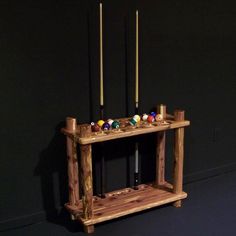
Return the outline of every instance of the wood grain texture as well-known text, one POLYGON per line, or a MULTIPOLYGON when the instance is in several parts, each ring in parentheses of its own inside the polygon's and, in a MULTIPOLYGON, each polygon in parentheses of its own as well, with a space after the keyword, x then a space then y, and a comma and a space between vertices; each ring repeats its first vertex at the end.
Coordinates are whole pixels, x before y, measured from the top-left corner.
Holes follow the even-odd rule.
POLYGON ((113 219, 130 214, 172 202, 174 206, 181 207, 181 200, 187 197, 187 194, 182 191, 183 187, 183 170, 184 148, 184 127, 190 125, 190 121, 184 120, 184 111, 176 110, 173 116, 166 113, 166 106, 160 105, 156 112, 163 114, 163 117, 166 117, 164 124, 153 123, 151 126, 143 122, 137 127, 133 127, 127 126, 127 122, 128 118, 123 118, 119 119, 122 125, 119 130, 95 133, 91 131, 91 125, 87 124, 77 125, 71 119, 68 126, 61 131, 67 136, 68 169, 69 183, 69 201, 65 206, 72 216, 83 224, 85 233, 94 233, 94 224, 113 219), (138 185, 138 189, 126 188, 105 194, 105 198, 98 197, 93 195, 92 162, 92 144, 121 138, 125 138, 155 132, 157 132, 156 165, 156 178, 153 184, 144 184, 138 185), (166 131, 174 128, 174 175, 173 186, 165 181, 165 157, 166 131), (80 167, 82 191, 83 191, 81 200, 75 191, 79 186, 75 180, 78 175, 78 167, 80 167), (78 166, 76 144, 79 143, 81 155, 80 166, 78 166))
MULTIPOLYGON (((182 128, 179 128, 175 129, 174 138, 175 138, 174 143, 174 169, 173 188, 173 192, 177 194, 181 192, 182 192, 183 184, 183 172, 184 152, 184 128, 180 127, 182 128)), ((176 110, 174 113, 174 117, 176 121, 179 121, 184 120, 184 111, 180 110, 176 110)), ((181 207, 181 201, 176 201, 173 205, 176 207, 181 207)))
POLYGON ((94 233, 94 225, 84 225, 83 228, 84 228, 84 232, 88 234, 94 233))
POLYGON ((93 198, 94 206, 94 216, 90 219, 85 219, 82 214, 82 208, 73 208, 67 205, 67 209, 73 213, 78 215, 78 220, 82 222, 85 225, 94 225, 94 224, 113 219, 130 214, 155 207, 165 204, 173 202, 177 200, 186 198, 187 194, 183 192, 175 195, 172 191, 172 186, 166 182, 162 188, 158 188, 154 187, 154 184, 147 185, 143 184, 138 186, 138 191, 131 188, 127 188, 111 192, 106 194, 106 198, 95 197, 93 198))
MULTIPOLYGON (((79 194, 79 186, 78 169, 77 150, 76 151, 77 145, 76 140, 71 138, 67 137, 67 150, 68 170, 68 177, 69 197, 69 201, 71 205, 73 205, 78 206, 80 197, 79 194)), ((66 120, 66 125, 67 129, 73 132, 75 131, 77 126, 75 118, 67 117, 66 120)), ((75 219, 73 215, 71 215, 71 219, 73 220, 75 219)))
MULTIPOLYGON (((83 191, 82 201, 83 209, 83 217, 86 219, 90 219, 93 215, 93 190, 92 169, 92 149, 90 144, 86 145, 80 145, 81 157, 81 179, 83 191)), ((80 127, 80 133, 81 137, 89 137, 91 133, 91 126, 89 125, 85 125, 80 127)))
MULTIPOLYGON (((165 151, 166 137, 166 133, 165 131, 161 131, 157 133, 157 138, 156 157, 156 185, 159 186, 164 184, 165 182, 165 151)), ((163 118, 166 119, 166 106, 162 104, 157 106, 157 112, 158 114, 162 114, 163 118)))
POLYGON ((90 137, 92 132, 91 127, 91 125, 89 124, 83 124, 78 126, 79 130, 80 137, 83 138, 88 138, 90 137))
POLYGON ((79 203, 80 196, 79 191, 80 187, 79 186, 79 170, 77 154, 77 145, 76 140, 73 140, 72 144, 73 152, 72 151, 73 159, 73 172, 74 178, 73 176, 74 193, 75 201, 75 205, 78 205, 79 203))
POLYGON ((157 139, 156 156, 156 185, 159 186, 164 184, 165 182, 165 145, 166 135, 165 131, 162 131, 157 133, 157 139))
POLYGON ((92 132, 90 137, 80 137, 79 132, 72 132, 69 130, 64 128, 60 130, 64 133, 64 134, 71 138, 75 136, 78 143, 83 145, 95 143, 124 138, 140 135, 145 134, 174 129, 181 127, 189 126, 190 122, 186 120, 182 121, 179 121, 167 120, 168 124, 158 125, 154 122, 153 125, 149 126, 142 126, 144 127, 131 128, 133 127, 121 129, 114 131, 103 132, 95 134, 96 133, 92 132))

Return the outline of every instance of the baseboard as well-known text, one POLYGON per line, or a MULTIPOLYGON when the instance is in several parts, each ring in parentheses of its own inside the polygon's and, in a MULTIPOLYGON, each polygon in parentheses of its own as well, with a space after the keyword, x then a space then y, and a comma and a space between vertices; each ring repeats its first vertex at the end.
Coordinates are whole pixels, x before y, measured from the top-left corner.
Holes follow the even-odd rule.
MULTIPOLYGON (((44 211, 33 213, 35 214, 26 215, 16 218, 10 219, 3 221, 0 222, 0 232, 2 231, 6 231, 11 230, 29 225, 38 223, 44 221, 48 218, 48 215, 52 215, 55 214, 55 211, 60 212, 62 208, 59 208, 53 211, 52 210, 52 214, 49 213, 49 214, 44 211)), ((236 162, 232 163, 214 168, 209 169, 197 172, 187 175, 184 176, 184 184, 188 184, 194 182, 209 178, 229 172, 234 171, 236 170, 236 162)))

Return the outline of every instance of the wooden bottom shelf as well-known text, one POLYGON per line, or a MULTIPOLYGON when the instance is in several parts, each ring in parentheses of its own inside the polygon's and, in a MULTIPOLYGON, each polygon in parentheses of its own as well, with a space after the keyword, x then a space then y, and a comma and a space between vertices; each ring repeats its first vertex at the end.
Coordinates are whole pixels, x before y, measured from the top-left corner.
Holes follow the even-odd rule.
POLYGON ((130 214, 148 209, 179 200, 183 199, 187 197, 187 193, 183 192, 179 194, 174 194, 172 191, 172 185, 167 183, 162 186, 157 188, 151 184, 143 184, 138 186, 138 191, 131 188, 126 188, 121 190, 117 190, 106 194, 106 198, 102 198, 95 196, 93 199, 93 217, 90 219, 84 219, 82 213, 82 201, 79 207, 72 206, 68 204, 65 205, 69 212, 75 216, 83 225, 87 226, 99 223, 105 221, 113 219, 130 214))

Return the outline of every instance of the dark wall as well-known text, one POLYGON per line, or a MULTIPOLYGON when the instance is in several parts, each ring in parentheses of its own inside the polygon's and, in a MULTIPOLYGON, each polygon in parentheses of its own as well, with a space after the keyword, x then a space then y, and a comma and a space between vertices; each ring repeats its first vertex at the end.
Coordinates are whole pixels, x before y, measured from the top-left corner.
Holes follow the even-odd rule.
MULTIPOLYGON (((48 1, 47 3, 35 1, 23 1, 13 4, 8 1, 0 1, 0 82, 1 104, 0 181, 1 190, 0 203, 0 223, 3 228, 19 225, 39 220, 49 214, 57 214, 58 209, 67 201, 67 183, 65 138, 60 132, 66 116, 76 116, 81 123, 99 119, 99 60, 98 1, 48 1)), ((186 132, 185 177, 190 181, 222 172, 235 167, 234 157, 236 136, 233 125, 236 115, 233 104, 236 97, 236 19, 235 4, 228 1, 163 1, 128 1, 103 1, 104 15, 104 47, 105 117, 120 117, 134 114, 134 89, 135 9, 140 10, 140 111, 145 113, 160 103, 165 103, 170 113, 176 108, 186 109, 186 117, 191 120, 191 125, 186 132)), ((132 175, 126 172, 127 167, 133 168, 132 151, 124 140, 108 145, 106 167, 107 171, 106 182, 108 189, 124 186, 132 181, 132 175)), ((154 148, 153 135, 140 139, 143 171, 142 180, 150 180, 153 175, 154 148)), ((99 160, 95 158, 94 177, 97 191, 99 184, 99 160)), ((171 149, 168 149, 168 165, 170 165, 171 149)))

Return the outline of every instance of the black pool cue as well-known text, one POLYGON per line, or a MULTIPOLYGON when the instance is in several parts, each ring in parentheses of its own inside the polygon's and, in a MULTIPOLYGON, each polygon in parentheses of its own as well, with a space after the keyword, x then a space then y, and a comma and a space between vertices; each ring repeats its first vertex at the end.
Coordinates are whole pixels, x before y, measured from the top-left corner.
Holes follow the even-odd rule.
MULTIPOLYGON (((135 49, 136 53, 135 60, 135 112, 138 116, 139 108, 139 96, 138 92, 139 88, 139 57, 138 44, 139 46, 138 38, 138 34, 139 30, 138 25, 138 10, 136 10, 136 36, 135 34, 136 42, 135 49)), ((134 181, 134 189, 138 190, 139 178, 139 151, 138 142, 136 139, 135 148, 135 162, 134 181)))
MULTIPOLYGON (((104 198, 105 198, 105 163, 104 150, 104 146, 102 142, 101 145, 101 164, 100 168, 101 174, 101 197, 104 198)), ((103 121, 104 117, 104 106, 102 105, 100 105, 100 117, 103 121)))
MULTIPOLYGON (((138 170, 139 164, 139 149, 138 142, 136 139, 135 146, 135 164, 134 179, 134 189, 136 190, 138 189, 139 179, 139 168, 138 170)), ((138 103, 136 103, 135 110, 135 114, 138 114, 138 103)))

